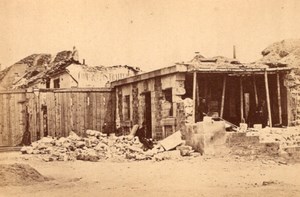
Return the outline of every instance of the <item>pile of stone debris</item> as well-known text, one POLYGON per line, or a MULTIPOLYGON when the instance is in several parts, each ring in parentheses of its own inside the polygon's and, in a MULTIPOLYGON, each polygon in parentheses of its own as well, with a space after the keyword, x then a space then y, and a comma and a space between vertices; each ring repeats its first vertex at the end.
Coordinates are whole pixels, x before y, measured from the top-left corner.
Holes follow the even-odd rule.
MULTIPOLYGON (((86 130, 87 137, 80 137, 72 131, 68 137, 62 137, 58 139, 51 137, 45 137, 38 141, 32 143, 31 146, 24 146, 21 150, 22 154, 36 154, 41 155, 44 161, 72 161, 77 160, 92 161, 105 160, 109 159, 116 160, 154 160, 159 161, 169 159, 169 154, 165 154, 167 152, 159 143, 155 145, 153 149, 145 151, 142 144, 137 137, 129 136, 121 136, 117 137, 113 136, 108 136, 98 131, 90 130, 86 130)), ((190 151, 177 151, 184 154, 181 156, 190 156, 193 151, 192 149, 187 149, 190 151)), ((186 150, 186 146, 182 145, 178 146, 186 150)))

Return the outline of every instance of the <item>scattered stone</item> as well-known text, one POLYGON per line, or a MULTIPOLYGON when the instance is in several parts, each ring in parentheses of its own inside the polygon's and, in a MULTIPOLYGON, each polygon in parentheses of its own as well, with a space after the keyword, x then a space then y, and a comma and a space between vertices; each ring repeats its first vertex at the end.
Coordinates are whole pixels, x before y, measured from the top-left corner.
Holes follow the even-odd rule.
POLYGON ((278 163, 283 165, 287 165, 287 162, 285 161, 279 161, 278 163))
POLYGON ((273 181, 263 181, 262 185, 265 186, 275 184, 277 184, 277 182, 273 181))
MULTIPOLYGON (((30 146, 25 146, 21 148, 21 154, 43 154, 42 158, 45 162, 58 161, 70 161, 79 160, 96 162, 101 159, 122 160, 126 159, 139 161, 140 160, 147 160, 152 159, 156 161, 160 161, 172 158, 179 158, 183 156, 197 156, 201 155, 194 152, 190 146, 181 146, 178 150, 166 152, 162 145, 158 144, 154 145, 153 149, 145 151, 143 145, 137 137, 129 136, 111 136, 107 137, 107 135, 95 130, 87 130, 85 138, 79 137, 75 132, 70 132, 70 136, 57 139, 49 137, 45 137, 40 140, 35 142, 30 146)), ((168 146, 172 143, 162 143, 166 146, 168 146)), ((172 145, 172 147, 176 148, 176 144, 172 145)))

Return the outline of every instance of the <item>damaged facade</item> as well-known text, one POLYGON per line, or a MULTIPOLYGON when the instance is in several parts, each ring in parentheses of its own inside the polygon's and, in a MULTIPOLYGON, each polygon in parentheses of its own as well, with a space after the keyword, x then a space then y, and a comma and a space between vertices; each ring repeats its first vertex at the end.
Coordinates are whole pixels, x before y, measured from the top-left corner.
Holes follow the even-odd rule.
MULTIPOLYGON (((44 54, 32 55, 15 64, 25 69, 23 74, 14 79, 5 73, 13 72, 14 68, 10 67, 0 75, 1 84, 8 83, 16 89, 25 89, 25 94, 31 87, 36 89, 32 91, 32 99, 45 106, 37 108, 31 106, 34 114, 35 110, 46 111, 55 107, 56 111, 51 112, 53 116, 68 119, 73 116, 77 118, 77 108, 73 108, 73 104, 80 106, 79 111, 88 112, 83 120, 79 120, 77 125, 85 125, 80 127, 74 126, 76 134, 81 134, 83 129, 89 129, 88 117, 97 117, 95 122, 104 121, 110 126, 107 133, 120 132, 127 135, 134 125, 145 123, 147 130, 147 138, 163 139, 179 130, 186 132, 186 126, 202 121, 203 113, 223 119, 231 126, 247 123, 250 128, 259 123, 263 126, 280 127, 296 125, 300 125, 300 73, 297 67, 298 62, 282 62, 284 58, 289 60, 296 56, 293 49, 285 50, 268 48, 263 53, 264 57, 258 62, 243 64, 236 60, 223 57, 206 58, 198 54, 189 62, 178 63, 172 66, 145 73, 141 73, 140 69, 128 66, 118 66, 106 67, 102 66, 90 67, 78 62, 78 54, 71 51, 63 51, 54 56, 44 54), (54 94, 55 102, 47 104, 40 101, 39 91, 49 95, 54 94), (109 97, 109 108, 113 113, 101 112, 103 106, 109 97), (66 93, 61 98, 59 93, 63 91, 55 88, 66 88, 66 93), (61 106, 72 109, 67 116, 61 106), (96 92, 102 92, 97 96, 92 93, 94 87, 96 92), (71 92, 78 92, 78 95, 69 97, 71 92), (110 87, 109 90, 99 89, 95 87, 110 87), (104 92, 107 97, 103 98, 99 96, 104 92), (106 122, 103 117, 112 119, 106 122)), ((3 102, 14 102, 13 97, 2 94, 3 108, 10 111, 3 102)), ((47 124, 49 128, 54 123, 48 122, 42 124, 37 121, 32 121, 36 123, 36 129, 47 124)), ((28 107, 25 99, 13 106, 28 107)), ((0 126, 7 125, 8 120, 3 118, 0 126)), ((100 131, 105 130, 101 127, 96 127, 100 131)), ((21 94, 16 96, 17 100, 21 94)), ((61 118, 57 118, 58 123, 61 118)))
POLYGON ((42 89, 47 88, 92 88, 109 87, 111 81, 113 81, 132 76, 142 72, 138 67, 133 67, 125 65, 109 66, 110 67, 100 66, 88 66, 78 61, 79 58, 77 49, 74 46, 73 51, 62 51, 54 55, 48 54, 34 54, 27 57, 0 72, 0 90, 36 88, 42 89))
POLYGON ((199 108, 201 104, 201 100, 205 98, 207 107, 205 113, 211 114, 218 114, 218 116, 232 123, 237 125, 242 122, 248 123, 249 127, 258 122, 255 112, 260 103, 264 103, 266 114, 266 125, 273 126, 284 126, 291 125, 294 120, 294 116, 290 113, 295 106, 288 97, 290 90, 286 85, 288 75, 292 69, 285 67, 271 67, 263 63, 242 64, 235 60, 220 57, 210 58, 205 58, 198 54, 192 61, 135 76, 111 83, 115 87, 116 99, 116 124, 128 130, 135 124, 141 124, 144 120, 147 125, 147 137, 152 137, 156 139, 160 139, 164 138, 178 130, 183 128, 186 123, 192 123, 201 121, 199 114, 199 108))

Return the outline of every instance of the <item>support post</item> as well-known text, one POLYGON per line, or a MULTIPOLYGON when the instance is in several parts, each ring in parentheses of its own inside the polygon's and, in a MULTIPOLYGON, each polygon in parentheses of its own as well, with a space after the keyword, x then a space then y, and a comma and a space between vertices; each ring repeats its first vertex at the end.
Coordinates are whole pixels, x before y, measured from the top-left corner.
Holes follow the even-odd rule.
POLYGON ((282 122, 282 110, 281 101, 281 97, 280 82, 280 75, 278 71, 277 74, 277 85, 278 101, 279 117, 279 123, 281 126, 282 122))
POLYGON ((195 71, 193 74, 193 102, 194 100, 193 105, 193 120, 195 123, 196 111, 196 86, 197 82, 196 81, 197 77, 197 73, 195 71))
MULTIPOLYGON (((200 101, 200 96, 199 93, 200 95, 199 87, 199 83, 196 83, 196 105, 197 109, 198 109, 200 101)), ((196 78, 197 81, 198 77, 198 75, 196 78)))
POLYGON ((227 75, 224 75, 223 82, 222 96, 221 107, 220 113, 220 117, 223 118, 224 109, 225 95, 226 87, 227 75))
POLYGON ((272 119, 271 112, 270 101, 269 88, 268 79, 268 75, 266 70, 265 68, 264 74, 265 82, 266 96, 267 102, 268 116, 269 122, 269 126, 272 127, 272 119))
POLYGON ((254 88, 255 100, 256 108, 258 105, 258 96, 257 92, 256 79, 255 75, 253 75, 253 84, 254 88))
POLYGON ((242 75, 240 78, 240 106, 241 118, 241 122, 244 123, 245 122, 244 119, 244 111, 243 107, 244 109, 243 98, 243 90, 242 75))

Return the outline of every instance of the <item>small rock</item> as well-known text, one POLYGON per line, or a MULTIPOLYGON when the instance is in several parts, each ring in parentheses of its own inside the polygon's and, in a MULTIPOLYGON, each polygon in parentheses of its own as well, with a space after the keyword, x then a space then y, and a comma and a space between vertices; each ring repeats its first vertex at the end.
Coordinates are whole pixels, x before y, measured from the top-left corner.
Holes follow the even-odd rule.
POLYGON ((22 154, 29 154, 27 152, 27 148, 29 147, 23 146, 20 151, 21 151, 22 154))
POLYGON ((79 148, 83 148, 86 144, 86 143, 82 141, 78 141, 77 143, 76 141, 76 147, 79 148))

